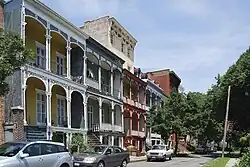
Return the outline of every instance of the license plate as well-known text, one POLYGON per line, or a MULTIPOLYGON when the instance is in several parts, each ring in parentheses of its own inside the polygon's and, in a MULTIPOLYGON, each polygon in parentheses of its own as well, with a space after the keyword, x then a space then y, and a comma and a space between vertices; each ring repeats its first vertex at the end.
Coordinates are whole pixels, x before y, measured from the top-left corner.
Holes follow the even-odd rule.
POLYGON ((157 158, 153 156, 152 158, 155 159, 153 158, 157 158))
POLYGON ((80 166, 80 163, 74 163, 74 166, 80 166))

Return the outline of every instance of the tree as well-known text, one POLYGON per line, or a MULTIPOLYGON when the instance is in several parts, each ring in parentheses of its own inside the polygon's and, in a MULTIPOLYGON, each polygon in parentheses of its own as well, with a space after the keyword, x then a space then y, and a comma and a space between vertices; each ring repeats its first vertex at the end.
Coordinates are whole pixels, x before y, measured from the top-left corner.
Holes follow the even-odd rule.
POLYGON ((9 88, 7 83, 6 82, 6 78, 14 73, 15 70, 21 67, 27 63, 28 61, 34 57, 34 55, 32 51, 25 48, 25 47, 22 40, 18 34, 3 32, 0 28, 0 96, 4 95, 8 92, 9 88))
MULTIPOLYGON (((157 125, 162 124, 162 126, 159 126, 154 129, 160 134, 165 137, 168 137, 171 131, 172 132, 173 131, 178 139, 178 136, 183 135, 187 133, 187 129, 183 121, 185 119, 186 103, 186 98, 184 94, 173 91, 170 95, 171 96, 167 97, 163 107, 157 114, 154 119, 153 124, 153 125, 157 125)), ((178 140, 176 140, 175 153, 177 153, 178 145, 178 140)))
POLYGON ((72 139, 70 146, 71 148, 71 152, 75 152, 80 153, 80 152, 88 149, 88 147, 87 142, 83 136, 83 134, 73 134, 72 139))

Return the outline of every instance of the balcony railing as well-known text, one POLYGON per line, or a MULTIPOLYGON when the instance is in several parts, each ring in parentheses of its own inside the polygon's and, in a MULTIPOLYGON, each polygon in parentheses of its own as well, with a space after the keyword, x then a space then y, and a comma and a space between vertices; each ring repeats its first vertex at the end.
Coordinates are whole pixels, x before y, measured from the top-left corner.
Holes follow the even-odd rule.
POLYGON ((96 89, 99 89, 99 86, 98 81, 94 80, 95 79, 89 78, 87 77, 86 79, 86 83, 87 85, 96 89))
POLYGON ((136 130, 132 130, 131 133, 132 136, 138 136, 138 131, 136 130))
POLYGON ((122 98, 121 93, 121 91, 116 89, 114 89, 113 94, 113 95, 115 98, 120 100, 122 98))
POLYGON ((99 131, 115 131, 122 132, 123 130, 122 131, 122 126, 118 125, 113 125, 110 123, 102 123, 100 127, 100 124, 92 124, 92 127, 89 127, 89 130, 96 132, 99 131))
POLYGON ((83 75, 78 75, 80 76, 71 76, 71 79, 76 82, 82 84, 84 84, 84 79, 83 75))
POLYGON ((138 136, 143 137, 141 138, 145 137, 145 132, 139 131, 138 135, 139 134, 138 136))
POLYGON ((106 84, 102 84, 101 86, 102 92, 108 95, 111 95, 111 86, 106 84))

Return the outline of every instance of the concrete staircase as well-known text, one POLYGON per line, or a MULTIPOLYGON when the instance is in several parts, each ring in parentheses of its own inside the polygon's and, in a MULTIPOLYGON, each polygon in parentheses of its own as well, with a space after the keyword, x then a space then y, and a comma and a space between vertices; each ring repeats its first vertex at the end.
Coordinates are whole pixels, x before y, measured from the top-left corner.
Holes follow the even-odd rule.
POLYGON ((88 132, 87 137, 88 137, 87 140, 89 146, 100 145, 101 145, 101 143, 99 139, 99 136, 96 134, 92 132, 88 132))

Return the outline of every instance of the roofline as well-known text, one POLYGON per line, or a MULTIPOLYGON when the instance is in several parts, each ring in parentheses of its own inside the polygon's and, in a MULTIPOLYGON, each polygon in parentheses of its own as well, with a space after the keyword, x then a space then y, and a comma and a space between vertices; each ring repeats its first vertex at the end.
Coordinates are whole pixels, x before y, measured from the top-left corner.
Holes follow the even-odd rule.
POLYGON ((154 73, 158 72, 167 71, 171 74, 175 75, 176 78, 180 81, 181 81, 181 79, 173 70, 167 69, 160 69, 162 70, 158 70, 146 72, 147 73, 154 73))
POLYGON ((27 1, 36 5, 38 5, 39 9, 41 10, 45 9, 46 10, 45 13, 47 12, 48 15, 52 15, 56 17, 57 17, 58 21, 59 21, 63 24, 64 24, 69 27, 68 28, 72 29, 77 33, 80 35, 84 36, 85 39, 89 38, 89 35, 88 35, 79 28, 72 23, 66 19, 50 8, 43 3, 39 0, 24 0, 27 1))
POLYGON ((122 26, 122 28, 126 33, 130 35, 135 42, 135 44, 138 42, 133 35, 131 35, 128 31, 127 29, 126 31, 126 28, 120 24, 116 18, 112 16, 108 18, 112 20, 114 20, 121 28, 122 26))
POLYGON ((97 40, 90 36, 89 37, 87 40, 89 40, 93 43, 92 41, 94 41, 96 45, 100 45, 97 47, 99 47, 103 50, 105 51, 103 52, 108 52, 106 53, 110 54, 121 61, 123 65, 124 63, 126 62, 111 51, 101 43, 97 41, 97 40))

